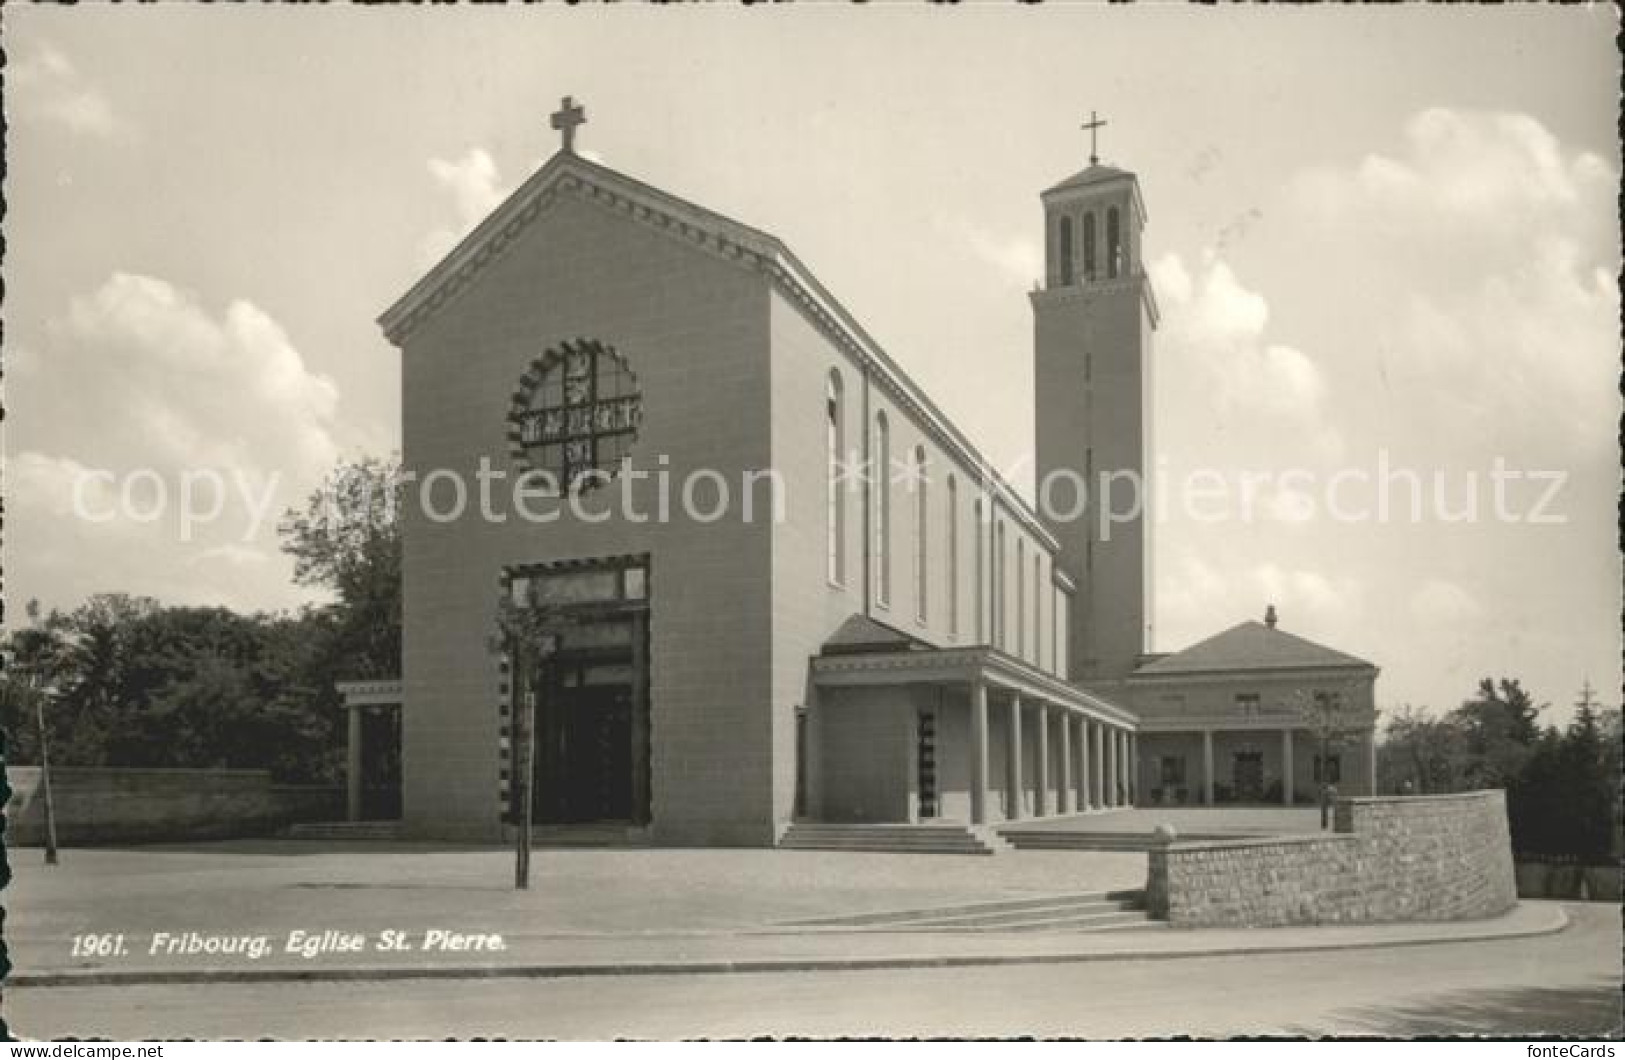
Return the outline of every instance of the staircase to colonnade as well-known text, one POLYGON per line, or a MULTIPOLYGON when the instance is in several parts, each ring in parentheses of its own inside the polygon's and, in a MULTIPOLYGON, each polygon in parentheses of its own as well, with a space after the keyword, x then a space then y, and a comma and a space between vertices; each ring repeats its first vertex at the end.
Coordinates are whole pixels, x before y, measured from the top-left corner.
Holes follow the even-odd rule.
POLYGON ((947 907, 911 909, 794 921, 780 926, 805 930, 899 932, 947 932, 1098 931, 1167 926, 1161 921, 1152 920, 1146 911, 1143 890, 1048 895, 978 902, 947 907))
POLYGON ((952 823, 913 824, 903 823, 844 823, 796 822, 789 827, 780 841, 779 848, 790 850, 858 851, 900 853, 992 855, 1005 846, 991 829, 977 829, 964 824, 952 823))

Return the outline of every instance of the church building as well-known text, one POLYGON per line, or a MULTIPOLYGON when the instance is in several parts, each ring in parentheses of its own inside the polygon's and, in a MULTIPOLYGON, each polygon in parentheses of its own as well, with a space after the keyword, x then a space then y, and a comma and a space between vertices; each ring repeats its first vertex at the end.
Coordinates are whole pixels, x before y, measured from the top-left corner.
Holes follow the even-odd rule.
MULTIPOLYGON (((537 826, 610 828, 658 844, 776 845, 797 822, 958 823, 974 833, 1010 820, 1152 803, 1300 800, 1324 774, 1348 794, 1370 789, 1366 759, 1337 768, 1307 720, 1316 704, 1361 719, 1351 745, 1368 757, 1376 667, 1255 622, 1171 656, 1148 656, 1151 529, 1142 514, 1100 535, 1095 517, 1048 517, 1023 498, 780 239, 585 158, 574 147, 584 110, 569 100, 554 118, 562 148, 379 318, 402 359, 403 463, 427 501, 403 505, 404 673, 352 690, 352 778, 366 771, 360 713, 398 700, 402 827, 406 835, 494 841, 517 821, 514 732, 519 696, 535 689, 533 820, 537 826), (543 673, 524 675, 495 638, 502 601, 554 615, 559 629, 543 673), (496 509, 445 513, 452 480, 498 483, 496 509), (557 485, 520 495, 518 482, 557 485)), ((1092 160, 1041 195, 1047 264, 1033 305, 1037 471, 1093 484, 1103 471, 1147 471, 1156 303, 1141 257, 1146 212, 1136 175, 1092 160)))

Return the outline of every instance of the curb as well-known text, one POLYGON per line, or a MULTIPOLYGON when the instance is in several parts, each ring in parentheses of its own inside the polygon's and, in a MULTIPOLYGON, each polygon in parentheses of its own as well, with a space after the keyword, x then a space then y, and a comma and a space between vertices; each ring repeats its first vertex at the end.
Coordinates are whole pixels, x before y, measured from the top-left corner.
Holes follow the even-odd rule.
POLYGON ((210 970, 203 969, 14 973, 3 980, 6 989, 117 985, 212 985, 474 979, 557 978, 961 968, 965 967, 1171 960, 1395 948, 1529 938, 1562 933, 1571 923, 1566 911, 1556 905, 1554 923, 1476 935, 1428 935, 1418 937, 1286 945, 1228 946, 1189 950, 1111 950, 1029 954, 964 954, 853 958, 798 957, 708 961, 675 961, 536 964, 504 966, 458 966, 287 968, 210 970))

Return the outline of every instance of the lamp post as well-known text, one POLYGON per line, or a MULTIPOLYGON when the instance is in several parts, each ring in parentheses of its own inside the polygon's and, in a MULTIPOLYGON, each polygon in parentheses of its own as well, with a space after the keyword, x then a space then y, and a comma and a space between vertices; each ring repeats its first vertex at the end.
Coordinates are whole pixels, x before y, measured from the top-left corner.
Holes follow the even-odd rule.
POLYGON ((558 650, 563 632, 576 624, 576 618, 564 607, 544 601, 531 578, 514 576, 498 610, 497 632, 487 644, 494 654, 505 654, 512 662, 517 693, 511 736, 512 788, 515 804, 515 889, 524 890, 529 888, 535 776, 535 724, 538 689, 549 661, 558 650))
POLYGON ((45 844, 45 865, 58 865, 57 840, 48 745, 48 738, 44 706, 54 689, 53 685, 36 686, 31 682, 35 696, 36 718, 40 748, 41 784, 44 802, 45 844))
POLYGON ((39 746, 40 788, 43 801, 45 840, 44 864, 51 866, 58 865, 58 850, 49 758, 49 742, 45 711, 45 702, 55 691, 53 684, 42 681, 43 674, 36 664, 15 662, 14 656, 10 663, 19 673, 34 705, 39 746))
POLYGON ((1332 807, 1338 793, 1330 774, 1331 751, 1346 743, 1349 737, 1360 730, 1360 725, 1350 707, 1354 691, 1353 687, 1340 685, 1334 689, 1297 690, 1289 696, 1290 709, 1299 717, 1314 739, 1318 758, 1317 780, 1320 823, 1322 831, 1331 827, 1332 807))

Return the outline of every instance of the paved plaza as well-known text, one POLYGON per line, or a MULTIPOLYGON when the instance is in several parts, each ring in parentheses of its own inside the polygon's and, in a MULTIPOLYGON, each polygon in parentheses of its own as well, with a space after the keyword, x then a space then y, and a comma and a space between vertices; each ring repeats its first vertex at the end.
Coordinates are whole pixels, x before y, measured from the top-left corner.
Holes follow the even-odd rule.
MULTIPOLYGON (((530 890, 513 889, 513 854, 505 849, 420 844, 247 840, 186 845, 64 850, 59 867, 45 869, 36 850, 12 851, 15 879, 6 893, 8 938, 17 972, 193 964, 146 953, 153 933, 216 935, 286 934, 289 930, 362 932, 430 928, 469 934, 502 933, 512 945, 604 936, 667 937, 764 930, 792 922, 846 915, 1138 888, 1145 882, 1145 857, 1138 854, 1013 853, 993 858, 768 850, 540 849, 534 855, 530 890), (71 957, 71 938, 84 933, 123 934, 132 952, 117 960, 71 957)), ((345 954, 324 954, 304 967, 352 958, 345 954)))
POLYGON ((762 850, 544 849, 536 851, 531 889, 513 890, 511 851, 423 844, 259 840, 126 848, 64 850, 59 867, 46 869, 33 849, 12 852, 16 877, 6 895, 14 986, 45 986, 83 977, 109 982, 442 975, 562 975, 669 968, 731 970, 748 967, 921 966, 943 963, 1084 960, 1373 945, 1551 933, 1565 925, 1557 905, 1528 902, 1505 918, 1458 923, 1188 931, 1149 921, 1089 933, 1058 926, 1039 929, 907 930, 886 913, 1037 906, 1137 889, 1145 882, 1146 856, 1133 852, 1012 851, 993 857, 762 850), (119 938, 116 952, 75 952, 76 937, 119 938))

